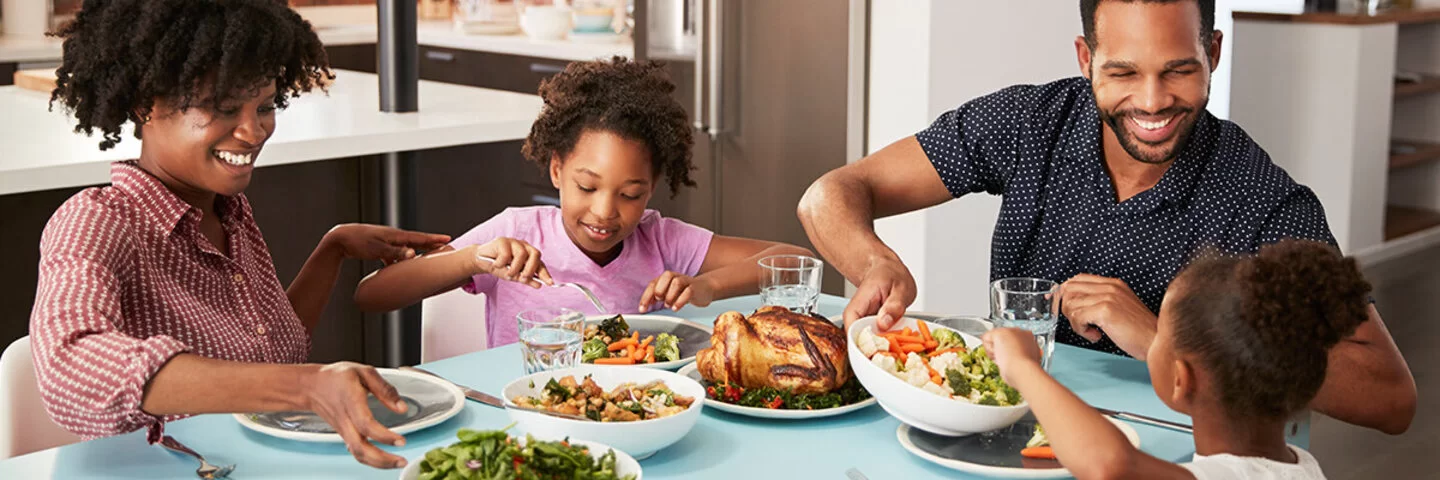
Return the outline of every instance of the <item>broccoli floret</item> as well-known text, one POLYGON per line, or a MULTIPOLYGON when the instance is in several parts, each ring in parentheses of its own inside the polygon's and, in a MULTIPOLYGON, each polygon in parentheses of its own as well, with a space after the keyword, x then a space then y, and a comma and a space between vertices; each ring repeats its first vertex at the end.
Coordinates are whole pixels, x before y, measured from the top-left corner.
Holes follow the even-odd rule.
POLYGON ((603 340, 597 337, 589 340, 584 343, 582 347, 582 362, 587 363, 591 363, 597 359, 605 357, 608 353, 607 346, 603 340))
POLYGON ((971 387, 968 380, 964 375, 962 371, 954 369, 947 369, 945 373, 947 380, 954 395, 964 397, 968 396, 971 390, 971 387))
POLYGON ((1036 426, 1035 431, 1031 439, 1027 443, 1026 448, 1048 445, 1050 444, 1041 424, 1037 423, 1036 426))
POLYGON ((996 406, 1000 406, 1000 404, 994 393, 995 392, 984 392, 981 396, 976 403, 980 405, 996 406))
POLYGON ((570 399, 573 395, 570 389, 560 384, 553 378, 543 387, 547 395, 559 397, 561 401, 570 399))
POLYGON ((1023 401, 1021 394, 1018 391, 1001 380, 1000 383, 1000 392, 1004 394, 1006 398, 1011 405, 1017 405, 1023 401))
POLYGON ((679 340, 677 336, 667 333, 660 333, 655 340, 655 356, 656 362, 667 362, 676 361, 681 358, 678 344, 679 340))
POLYGON ((966 347, 965 343, 960 334, 954 331, 946 329, 936 329, 932 331, 932 336, 938 343, 938 349, 957 348, 962 348, 966 347))
POLYGON ((630 335, 630 328, 627 323, 621 315, 617 315, 603 320, 599 327, 599 331, 603 334, 609 337, 614 341, 630 335))

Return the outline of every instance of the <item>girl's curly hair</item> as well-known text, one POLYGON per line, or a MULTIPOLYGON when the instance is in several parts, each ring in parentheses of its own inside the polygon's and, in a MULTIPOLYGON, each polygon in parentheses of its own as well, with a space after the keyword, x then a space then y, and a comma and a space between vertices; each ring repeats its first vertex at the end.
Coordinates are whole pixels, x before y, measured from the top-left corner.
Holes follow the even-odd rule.
POLYGON ((61 103, 77 120, 75 131, 90 135, 97 129, 102 132, 101 150, 112 148, 120 141, 121 126, 127 121, 140 123, 150 115, 154 102, 161 99, 183 110, 193 107, 220 109, 228 102, 253 95, 272 81, 276 86, 275 105, 284 109, 289 98, 319 87, 333 78, 322 43, 305 20, 279 0, 86 0, 74 20, 50 35, 63 38, 63 64, 56 70, 57 82, 50 104, 61 103))
POLYGON ((534 123, 522 149, 526 158, 546 170, 552 158, 564 158, 572 152, 581 133, 588 129, 607 131, 632 140, 643 142, 649 149, 654 175, 666 175, 673 198, 683 186, 696 186, 689 173, 693 169, 691 148, 693 143, 692 130, 685 110, 672 96, 675 86, 666 73, 662 64, 653 61, 639 62, 617 56, 608 61, 573 62, 562 72, 542 82, 538 92, 545 103, 542 112, 534 123))

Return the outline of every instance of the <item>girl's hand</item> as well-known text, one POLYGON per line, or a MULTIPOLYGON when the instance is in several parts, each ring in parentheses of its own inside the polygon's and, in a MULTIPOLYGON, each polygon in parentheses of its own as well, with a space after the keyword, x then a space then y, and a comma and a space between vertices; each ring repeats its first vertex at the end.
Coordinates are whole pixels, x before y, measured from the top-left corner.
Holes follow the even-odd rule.
POLYGON ((541 260, 541 252, 533 246, 523 241, 511 238, 501 237, 475 248, 475 273, 484 273, 506 280, 526 284, 537 289, 545 285, 554 285, 553 281, 548 270, 541 260), (488 257, 494 259, 493 263, 481 257, 488 257))
POLYGON ((1037 342, 1033 333, 1028 331, 1015 328, 998 328, 985 333, 982 338, 986 352, 996 363, 999 368, 1002 378, 1008 383, 1014 384, 1012 380, 1014 375, 1027 365, 1040 366, 1041 353, 1037 342))
POLYGON ((666 271, 650 283, 641 297, 639 311, 646 312, 654 302, 660 302, 672 311, 678 310, 688 304, 693 304, 700 307, 708 306, 714 300, 714 290, 709 282, 682 274, 666 271))

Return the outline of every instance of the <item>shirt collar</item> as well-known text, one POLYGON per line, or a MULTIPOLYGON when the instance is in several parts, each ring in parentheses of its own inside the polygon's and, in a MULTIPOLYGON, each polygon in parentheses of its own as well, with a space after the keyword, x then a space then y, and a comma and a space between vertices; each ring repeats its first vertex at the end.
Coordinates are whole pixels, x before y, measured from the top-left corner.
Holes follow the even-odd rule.
MULTIPOLYGON (((111 181, 113 187, 128 194, 140 202, 144 216, 165 232, 173 232, 186 217, 193 217, 192 221, 198 224, 203 212, 181 199, 158 179, 138 166, 138 162, 132 160, 111 163, 111 181)), ((238 196, 221 196, 217 206, 217 213, 223 225, 243 216, 242 199, 238 196)))

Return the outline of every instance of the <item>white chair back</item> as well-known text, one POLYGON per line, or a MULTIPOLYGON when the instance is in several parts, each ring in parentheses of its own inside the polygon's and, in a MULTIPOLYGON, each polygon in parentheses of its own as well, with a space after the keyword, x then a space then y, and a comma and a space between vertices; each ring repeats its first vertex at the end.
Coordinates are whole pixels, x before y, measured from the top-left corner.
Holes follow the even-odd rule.
POLYGON ((35 372, 30 343, 28 336, 17 340, 7 347, 0 356, 0 460, 77 442, 81 439, 64 429, 51 420, 42 402, 35 372))
POLYGON ((422 362, 426 363, 467 353, 487 349, 485 301, 484 294, 472 294, 458 288, 426 299, 422 303, 422 362))

